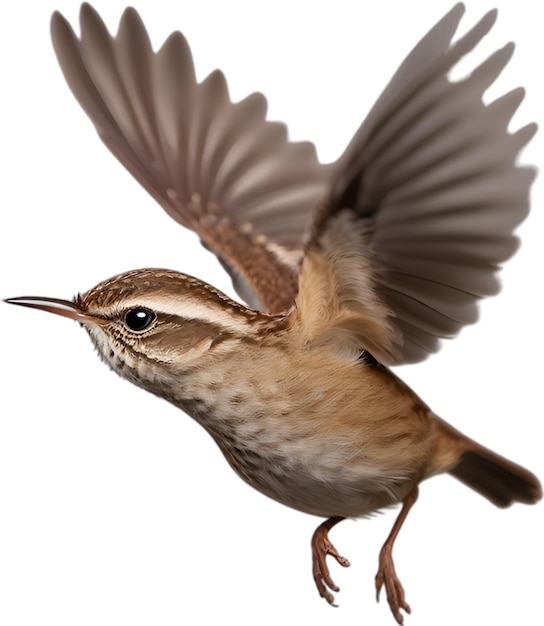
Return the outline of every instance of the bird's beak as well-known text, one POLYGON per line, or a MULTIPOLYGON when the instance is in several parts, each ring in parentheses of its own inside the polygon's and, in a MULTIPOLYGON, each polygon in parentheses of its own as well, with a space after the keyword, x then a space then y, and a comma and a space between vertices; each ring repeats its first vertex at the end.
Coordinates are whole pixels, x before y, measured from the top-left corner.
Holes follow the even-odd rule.
POLYGON ((72 319, 88 325, 100 325, 106 323, 102 318, 94 317, 79 309, 73 302, 66 300, 52 298, 36 297, 17 297, 3 300, 8 303, 26 307, 38 309, 52 313, 72 319))

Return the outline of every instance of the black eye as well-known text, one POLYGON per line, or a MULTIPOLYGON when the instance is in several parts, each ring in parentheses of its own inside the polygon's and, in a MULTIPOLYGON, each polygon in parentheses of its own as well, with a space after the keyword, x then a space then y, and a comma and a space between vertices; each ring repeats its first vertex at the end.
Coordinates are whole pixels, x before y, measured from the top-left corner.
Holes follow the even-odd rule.
POLYGON ((141 331, 145 329, 154 321, 156 317, 155 313, 147 309, 141 308, 135 308, 128 311, 125 316, 125 323, 132 331, 141 331))

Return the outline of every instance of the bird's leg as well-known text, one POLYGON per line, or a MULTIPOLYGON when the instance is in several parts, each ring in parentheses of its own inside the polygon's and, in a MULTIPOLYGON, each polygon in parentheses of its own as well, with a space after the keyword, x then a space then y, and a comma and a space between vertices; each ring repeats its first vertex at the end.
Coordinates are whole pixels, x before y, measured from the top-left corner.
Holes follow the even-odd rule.
POLYGON ((321 597, 325 598, 329 604, 334 606, 334 597, 327 588, 338 593, 339 589, 332 579, 326 561, 326 556, 330 555, 335 558, 338 563, 344 567, 348 567, 350 564, 348 560, 339 554, 328 538, 328 533, 331 528, 344 519, 343 517, 332 517, 327 520, 318 526, 313 535, 311 541, 313 568, 313 577, 318 590, 321 597))
POLYGON ((409 493, 403 501, 403 505, 390 533, 380 552, 379 559, 379 568, 375 580, 378 600, 382 586, 385 584, 386 596, 392 612, 396 620, 399 624, 403 624, 403 616, 400 611, 402 609, 408 613, 412 612, 405 599, 405 593, 402 585, 396 574, 392 557, 392 550, 394 542, 411 508, 417 499, 418 491, 417 487, 409 493))

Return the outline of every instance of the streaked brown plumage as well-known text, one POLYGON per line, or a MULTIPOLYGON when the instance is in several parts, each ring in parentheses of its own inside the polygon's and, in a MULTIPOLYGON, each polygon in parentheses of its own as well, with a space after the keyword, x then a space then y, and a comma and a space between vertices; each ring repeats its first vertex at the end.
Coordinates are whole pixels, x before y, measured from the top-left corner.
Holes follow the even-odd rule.
POLYGON ((477 299, 497 292, 496 269, 517 248, 513 230, 526 216, 533 170, 516 166, 518 153, 536 131, 532 124, 510 135, 506 127, 524 94, 518 89, 485 107, 480 98, 509 60, 513 47, 505 46, 462 82, 448 81, 448 70, 488 32, 495 18, 493 11, 453 46, 449 47, 463 10, 459 4, 421 41, 397 72, 337 164, 321 166, 310 144, 288 144, 283 126, 265 121, 265 100, 259 93, 232 105, 222 75, 216 72, 197 85, 187 42, 176 32, 155 55, 135 10, 125 11, 117 37, 111 38, 94 10, 82 5, 80 42, 59 13, 52 20, 53 43, 66 79, 108 147, 174 219, 195 231, 227 268, 239 293, 254 308, 250 310, 196 279, 163 269, 136 270, 107 280, 72 302, 21 297, 10 301, 76 318, 85 326, 103 359, 120 375, 181 407, 208 430, 237 474, 258 490, 288 506, 330 519, 318 528, 312 540, 315 581, 322 596, 332 603, 335 587, 324 561, 327 553, 346 565, 327 538, 327 531, 342 518, 361 515, 403 501, 403 510, 380 555, 377 589, 384 585, 397 622, 409 608, 393 567, 391 547, 423 479, 444 471, 452 474, 501 507, 516 501, 531 503, 542 497, 540 483, 530 472, 478 445, 439 419, 387 366, 420 360, 438 348, 438 337, 454 335, 464 325, 475 321, 477 299))

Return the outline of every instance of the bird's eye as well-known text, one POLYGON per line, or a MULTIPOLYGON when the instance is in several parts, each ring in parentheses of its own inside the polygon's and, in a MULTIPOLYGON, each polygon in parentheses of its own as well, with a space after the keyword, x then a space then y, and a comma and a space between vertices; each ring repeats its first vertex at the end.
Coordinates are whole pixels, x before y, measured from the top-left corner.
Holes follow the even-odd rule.
POLYGON ((129 329, 136 331, 141 331, 145 329, 155 320, 156 316, 154 312, 144 308, 133 308, 128 311, 125 316, 125 322, 129 329))

